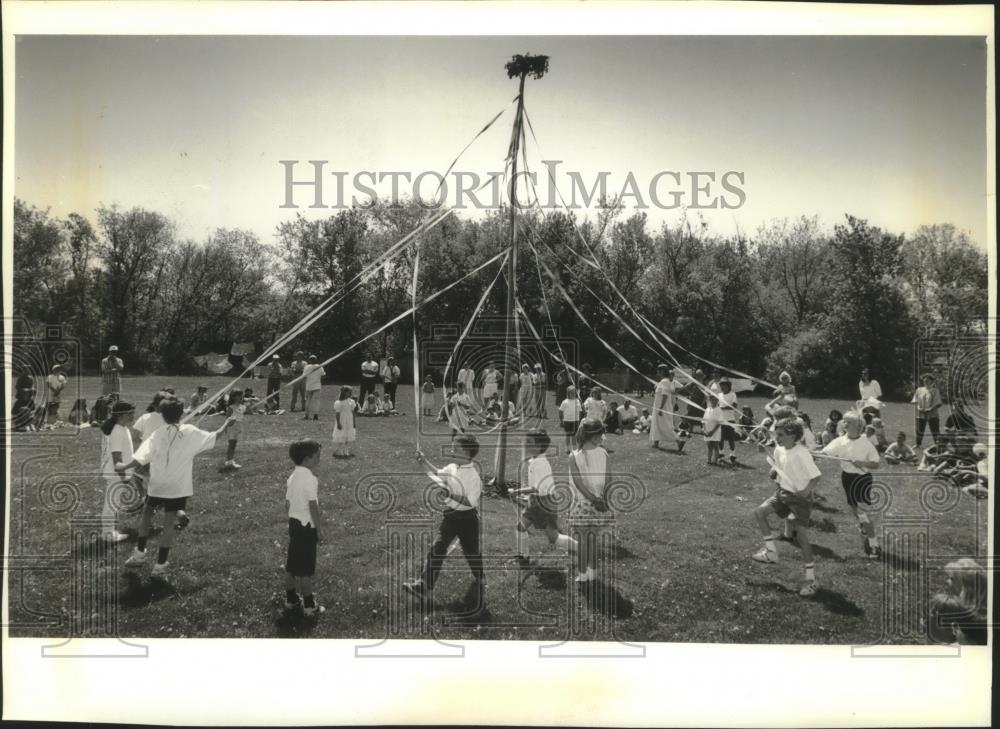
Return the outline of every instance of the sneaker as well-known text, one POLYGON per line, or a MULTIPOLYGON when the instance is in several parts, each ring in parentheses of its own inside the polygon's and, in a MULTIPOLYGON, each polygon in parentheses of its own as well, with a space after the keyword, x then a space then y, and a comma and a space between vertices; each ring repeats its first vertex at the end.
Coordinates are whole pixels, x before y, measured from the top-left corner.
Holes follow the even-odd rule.
POLYGON ((808 582, 799 590, 799 595, 803 597, 810 597, 814 596, 817 592, 819 588, 818 582, 815 580, 808 582))
POLYGON ((324 606, 314 603, 314 605, 310 607, 303 605, 303 614, 307 617, 313 617, 325 613, 326 609, 324 606))
POLYGON ((137 548, 134 548, 132 553, 128 559, 124 562, 126 567, 136 567, 144 565, 147 560, 147 551, 141 551, 137 548))
POLYGON ((174 526, 174 530, 180 531, 186 528, 190 524, 191 520, 188 514, 182 511, 178 511, 177 516, 177 520, 174 526))
POLYGON ((778 558, 776 552, 769 550, 765 547, 752 555, 752 559, 755 561, 765 563, 778 563, 778 558))
POLYGON ((729 457, 729 460, 730 464, 734 465, 737 463, 737 459, 735 455, 731 454, 729 457))
POLYGON ((118 543, 124 541, 128 539, 128 535, 120 532, 116 530, 111 530, 113 531, 107 532, 103 535, 104 540, 108 542, 114 543, 118 543))
POLYGON ((234 461, 230 461, 230 467, 234 469, 240 469, 242 466, 234 461))
POLYGON ((425 597, 427 593, 426 587, 422 580, 417 580, 403 583, 403 589, 412 595, 419 598, 425 597))
POLYGON ((166 576, 169 572, 169 562, 162 563, 156 563, 153 567, 151 571, 151 575, 155 577, 160 576, 166 576))
POLYGON ((783 534, 776 537, 776 540, 784 542, 792 543, 794 544, 798 542, 793 532, 793 536, 790 537, 783 534))

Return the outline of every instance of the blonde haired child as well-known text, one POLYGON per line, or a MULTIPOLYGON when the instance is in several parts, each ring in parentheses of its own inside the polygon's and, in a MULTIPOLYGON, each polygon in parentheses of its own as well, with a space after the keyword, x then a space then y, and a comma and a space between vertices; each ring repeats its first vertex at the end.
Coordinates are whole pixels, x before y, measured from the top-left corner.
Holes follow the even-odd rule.
POLYGON ((841 478, 847 501, 856 519, 863 536, 863 548, 866 555, 871 558, 881 557, 881 550, 878 539, 875 535, 875 527, 867 513, 858 507, 862 504, 867 506, 872 504, 872 477, 869 471, 878 468, 880 464, 879 454, 872 443, 862 435, 862 417, 856 411, 850 411, 842 417, 846 433, 837 437, 822 449, 822 453, 841 458, 841 478))
POLYGON ((568 450, 572 447, 576 433, 580 420, 582 406, 577 396, 576 388, 571 385, 566 388, 565 398, 558 407, 560 424, 564 431, 565 435, 565 443, 568 450))

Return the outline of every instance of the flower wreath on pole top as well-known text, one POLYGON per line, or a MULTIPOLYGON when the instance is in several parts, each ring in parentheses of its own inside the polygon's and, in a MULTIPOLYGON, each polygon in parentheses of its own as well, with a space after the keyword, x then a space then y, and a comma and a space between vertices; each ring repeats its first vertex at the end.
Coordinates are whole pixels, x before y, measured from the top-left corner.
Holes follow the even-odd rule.
POLYGON ((523 75, 529 75, 535 79, 540 79, 548 70, 548 65, 549 57, 544 55, 525 55, 517 54, 512 57, 511 61, 505 65, 509 78, 513 78, 523 75))

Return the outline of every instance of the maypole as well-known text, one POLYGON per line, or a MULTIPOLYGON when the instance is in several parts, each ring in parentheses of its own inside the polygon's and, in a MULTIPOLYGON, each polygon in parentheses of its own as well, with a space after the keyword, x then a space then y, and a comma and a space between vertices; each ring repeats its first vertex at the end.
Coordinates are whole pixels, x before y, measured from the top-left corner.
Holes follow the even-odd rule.
POLYGON ((512 135, 508 155, 511 165, 511 175, 509 187, 510 219, 510 251, 507 264, 507 296, 504 347, 505 355, 505 369, 503 381, 501 426, 499 434, 495 479, 496 486, 502 486, 505 479, 507 440, 507 424, 511 415, 509 407, 510 372, 517 373, 517 355, 515 354, 513 363, 509 361, 511 356, 511 340, 512 326, 516 326, 515 317, 517 254, 517 211, 516 207, 517 177, 517 163, 523 131, 525 81, 529 75, 538 80, 548 71, 548 55, 515 55, 505 66, 509 78, 519 78, 518 104, 512 130, 512 135))

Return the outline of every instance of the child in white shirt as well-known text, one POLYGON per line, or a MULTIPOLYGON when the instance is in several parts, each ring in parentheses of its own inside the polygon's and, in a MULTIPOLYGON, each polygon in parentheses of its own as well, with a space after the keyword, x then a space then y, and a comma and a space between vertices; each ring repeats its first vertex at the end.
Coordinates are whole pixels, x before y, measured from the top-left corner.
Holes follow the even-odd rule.
POLYGON ((530 528, 543 530, 551 547, 562 547, 571 552, 577 545, 576 541, 559 531, 557 502, 554 498, 555 484, 551 467, 545 455, 551 443, 550 437, 544 430, 532 429, 527 433, 525 447, 529 457, 525 464, 521 483, 528 485, 518 489, 510 489, 509 493, 517 499, 522 509, 517 527, 517 543, 518 563, 522 568, 530 565, 528 540, 524 538, 530 528))
POLYGON ((113 494, 114 490, 125 488, 130 473, 119 475, 115 468, 117 464, 130 462, 133 457, 133 441, 129 428, 134 418, 134 406, 126 402, 115 402, 108 417, 100 426, 102 434, 102 474, 106 484, 102 513, 102 528, 105 540, 115 543, 123 541, 128 538, 127 534, 118 531, 117 527, 115 503, 123 501, 118 494, 113 494))
MULTIPOLYGON (((603 447, 604 427, 602 422, 587 417, 581 423, 576 436, 577 448, 569 454, 570 481, 574 488, 574 514, 585 522, 610 510, 604 496, 610 476, 608 451, 603 447)), ((593 581, 597 576, 595 571, 599 565, 595 547, 599 543, 601 531, 597 525, 580 527, 579 569, 580 573, 575 579, 580 583, 593 581)))
POLYGON ((245 394, 237 389, 230 396, 226 416, 233 421, 228 431, 228 440, 226 460, 224 464, 225 468, 238 469, 242 466, 234 461, 235 453, 239 438, 243 430, 243 421, 247 408, 243 400, 245 394))
POLYGON ((216 432, 207 432, 189 424, 179 425, 184 409, 184 403, 177 399, 169 399, 162 402, 159 410, 166 424, 154 432, 135 452, 129 463, 115 463, 114 468, 117 473, 124 473, 139 466, 149 465, 150 478, 140 523, 138 545, 125 563, 126 568, 142 566, 146 561, 146 546, 155 510, 162 506, 165 512, 164 528, 160 535, 160 544, 157 561, 152 570, 154 577, 167 574, 169 550, 172 544, 178 512, 184 509, 187 499, 193 495, 193 460, 196 455, 215 446, 218 435, 223 434, 233 423, 229 418, 216 432))
POLYGON ((285 570, 285 609, 292 610, 302 606, 304 615, 311 617, 325 612, 325 608, 317 603, 313 592, 312 581, 315 571, 318 544, 321 538, 321 517, 318 504, 318 481, 315 470, 320 460, 321 445, 313 440, 292 442, 288 455, 296 467, 286 483, 286 506, 288 513, 289 540, 285 570))
POLYGON ((811 503, 811 492, 822 475, 808 450, 801 444, 802 432, 801 423, 787 419, 779 422, 776 428, 777 445, 772 459, 768 459, 773 468, 771 477, 778 482, 775 493, 754 510, 754 515, 765 543, 765 547, 753 555, 753 561, 765 563, 777 563, 778 557, 775 543, 778 537, 771 529, 767 518, 772 512, 785 519, 794 513, 796 526, 795 533, 805 561, 805 584, 798 593, 805 597, 814 596, 819 588, 815 577, 813 556, 809 534, 811 503))
POLYGON ((729 379, 723 378, 718 382, 719 390, 718 399, 722 414, 722 422, 718 455, 721 459, 723 449, 727 443, 730 450, 729 461, 731 465, 735 465, 737 461, 735 452, 737 437, 736 429, 740 419, 740 414, 737 395, 732 390, 732 384, 729 379))
POLYGON ((598 387, 593 387, 590 395, 584 403, 585 417, 596 420, 604 423, 608 410, 607 402, 602 399, 602 390, 598 387))
POLYGON ((565 442, 567 450, 571 449, 574 441, 575 435, 581 419, 581 404, 577 396, 576 388, 572 386, 568 386, 566 390, 566 397, 558 407, 560 423, 565 433, 565 442))
POLYGON ((427 375, 422 385, 421 404, 422 415, 426 417, 432 417, 435 403, 435 389, 431 375, 427 375))
POLYGON ((650 412, 648 408, 643 408, 641 415, 636 422, 635 428, 633 429, 633 433, 636 434, 648 433, 651 423, 650 412))
POLYGON ((704 412, 702 423, 704 437, 708 450, 708 456, 707 465, 717 465, 719 458, 721 439, 721 432, 724 416, 719 404, 718 396, 711 394, 708 398, 708 407, 704 412))
POLYGON ((857 520, 863 536, 863 550, 869 558, 875 559, 881 556, 881 551, 874 525, 866 512, 859 509, 859 504, 871 505, 873 480, 869 471, 878 468, 880 464, 879 455, 874 445, 862 435, 862 418, 856 411, 849 411, 843 417, 842 422, 845 428, 845 434, 837 437, 822 449, 822 453, 842 459, 842 483, 848 504, 857 520))

